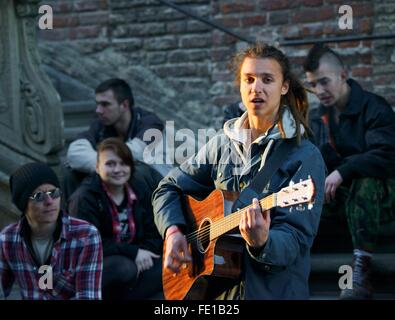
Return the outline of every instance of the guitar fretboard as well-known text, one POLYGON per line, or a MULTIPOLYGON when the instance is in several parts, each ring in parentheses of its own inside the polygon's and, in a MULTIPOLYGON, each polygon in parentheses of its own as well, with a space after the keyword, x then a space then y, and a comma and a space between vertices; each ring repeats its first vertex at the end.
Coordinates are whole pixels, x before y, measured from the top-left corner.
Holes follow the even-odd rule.
MULTIPOLYGON (((210 241, 215 239, 235 228, 240 224, 241 215, 249 208, 253 206, 251 205, 248 206, 233 213, 211 224, 210 231, 210 241)), ((272 194, 259 201, 261 207, 263 211, 270 209, 276 206, 276 194, 272 194)))

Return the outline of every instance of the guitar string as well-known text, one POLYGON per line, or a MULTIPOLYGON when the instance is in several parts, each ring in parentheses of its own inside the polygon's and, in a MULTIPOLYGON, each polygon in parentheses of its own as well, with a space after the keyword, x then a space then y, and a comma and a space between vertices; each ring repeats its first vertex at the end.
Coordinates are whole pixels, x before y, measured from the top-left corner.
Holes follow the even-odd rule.
MULTIPOLYGON (((242 213, 243 210, 247 210, 248 208, 252 207, 252 204, 244 208, 229 215, 224 217, 224 219, 217 221, 202 228, 194 231, 187 235, 186 237, 189 242, 191 242, 199 239, 200 240, 205 237, 209 235, 211 230, 216 231, 221 230, 225 227, 236 222, 235 218, 242 213)), ((260 205, 264 208, 266 208, 262 210, 267 210, 275 206, 270 203, 275 200, 273 198, 274 194, 268 196, 263 199, 259 200, 260 205)), ((236 220, 240 220, 239 216, 236 220)), ((232 230, 231 228, 226 231, 232 230)), ((213 239, 208 239, 210 241, 213 239)), ((238 225, 236 224, 235 228, 238 225)))
MULTIPOLYGON (((252 204, 248 206, 229 215, 224 217, 224 219, 217 221, 202 228, 194 231, 187 235, 186 237, 189 242, 195 241, 195 240, 203 238, 210 234, 210 230, 216 231, 221 230, 225 227, 227 227, 240 220, 240 217, 237 217, 240 214, 253 206, 252 204)), ((269 210, 265 208, 268 208, 273 200, 273 195, 271 195, 259 201, 260 205, 265 209, 262 210, 269 210)))
MULTIPOLYGON (((211 231, 209 230, 213 230, 215 231, 223 229, 223 228, 240 220, 240 217, 237 217, 240 214, 244 211, 253 206, 252 205, 252 204, 248 206, 227 216, 223 219, 215 222, 202 228, 195 231, 187 235, 187 239, 190 240, 194 240, 198 238, 203 235, 204 236, 205 236, 211 231), (237 220, 235 222, 236 216, 237 220)), ((268 204, 267 202, 272 201, 271 196, 270 197, 269 195, 270 199, 265 198, 259 201, 264 210, 267 210, 268 204)))

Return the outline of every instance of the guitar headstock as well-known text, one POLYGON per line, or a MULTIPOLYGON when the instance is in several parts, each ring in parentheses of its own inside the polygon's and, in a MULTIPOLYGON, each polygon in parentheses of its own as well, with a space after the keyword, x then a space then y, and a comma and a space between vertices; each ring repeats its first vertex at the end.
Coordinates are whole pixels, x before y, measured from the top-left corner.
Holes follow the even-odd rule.
POLYGON ((298 204, 307 203, 312 203, 314 199, 315 189, 313 180, 310 178, 308 179, 281 189, 277 194, 277 206, 282 207, 286 207, 298 204))

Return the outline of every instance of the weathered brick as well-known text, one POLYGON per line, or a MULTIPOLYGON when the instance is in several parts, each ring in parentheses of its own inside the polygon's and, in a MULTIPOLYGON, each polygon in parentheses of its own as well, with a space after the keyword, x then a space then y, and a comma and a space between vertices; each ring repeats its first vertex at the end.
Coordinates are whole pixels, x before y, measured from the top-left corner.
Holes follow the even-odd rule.
POLYGON ((136 13, 133 9, 132 11, 125 13, 126 12, 118 13, 111 12, 109 17, 109 21, 112 26, 115 26, 119 24, 126 24, 137 21, 136 17, 136 13))
POLYGON ((79 18, 78 16, 70 15, 54 15, 53 18, 53 25, 54 29, 61 28, 70 27, 74 27, 78 25, 79 23, 79 18))
POLYGON ((305 22, 312 22, 323 21, 337 17, 334 11, 334 7, 324 7, 322 8, 312 8, 300 10, 296 12, 292 19, 292 22, 296 23, 305 22))
POLYGON ((357 20, 357 28, 358 32, 363 33, 370 33, 373 29, 373 24, 372 20, 368 19, 357 20))
POLYGON ((210 32, 212 29, 212 27, 202 22, 194 20, 188 20, 186 24, 187 26, 187 32, 193 33, 196 32, 202 32, 206 31, 210 32))
POLYGON ((211 50, 210 55, 210 57, 212 61, 225 61, 229 59, 234 53, 234 51, 230 48, 223 48, 215 47, 211 50))
POLYGON ((289 14, 288 12, 271 12, 269 15, 269 22, 271 25, 288 24, 289 14))
POLYGON ((96 26, 83 26, 70 29, 70 33, 69 34, 70 39, 78 39, 93 38, 98 37, 102 29, 100 26, 94 25, 96 26))
POLYGON ((98 12, 90 13, 92 12, 87 13, 83 13, 79 15, 79 24, 82 25, 92 25, 96 24, 99 25, 103 25, 108 24, 109 20, 109 16, 108 12, 103 11, 105 12, 98 12))
POLYGON ((259 15, 254 15, 243 17, 241 19, 241 24, 243 27, 258 26, 262 26, 266 24, 266 15, 263 13, 259 15))
POLYGON ((136 13, 137 21, 140 22, 150 22, 169 21, 173 21, 182 19, 186 19, 185 15, 171 8, 160 6, 158 7, 143 7, 135 9, 136 13))
POLYGON ((373 3, 369 2, 370 3, 360 3, 351 5, 351 6, 353 10, 353 17, 370 17, 374 15, 374 12, 373 3))
POLYGON ((61 13, 63 14, 65 13, 69 13, 73 11, 73 3, 69 1, 53 1, 49 2, 47 1, 42 1, 41 0, 40 5, 44 5, 46 4, 50 5, 53 11, 54 15, 61 13))
POLYGON ((323 28, 321 23, 308 23, 310 24, 305 24, 302 26, 301 35, 304 37, 308 36, 313 37, 313 36, 316 37, 322 35, 323 31, 323 28))
POLYGON ((114 39, 112 41, 112 46, 114 46, 118 51, 122 51, 131 52, 142 49, 143 44, 143 40, 139 38, 131 38, 127 39, 120 39, 122 40, 114 39))
POLYGON ((207 34, 203 35, 197 35, 185 36, 180 39, 180 46, 183 48, 200 48, 209 46, 211 43, 211 35, 205 35, 207 34))
POLYGON ((338 45, 339 48, 353 48, 357 47, 362 43, 359 41, 349 41, 345 42, 340 42, 338 45))
POLYGON ((156 65, 166 63, 167 59, 167 55, 166 52, 148 52, 146 55, 146 61, 148 65, 156 65))
POLYGON ((212 42, 213 46, 217 46, 228 45, 236 43, 239 40, 234 37, 217 30, 215 30, 212 35, 212 42))
POLYGON ((177 21, 170 21, 166 22, 166 29, 167 33, 173 34, 184 33, 186 32, 187 28, 187 22, 184 20, 179 20, 177 21))
POLYGON ((226 17, 222 17, 215 19, 215 23, 216 22, 221 25, 225 27, 233 27, 231 28, 239 27, 241 24, 240 18, 236 17, 228 17, 224 16, 226 17))
POLYGON ((163 50, 174 49, 178 47, 177 39, 173 36, 165 36, 163 37, 145 38, 144 41, 144 48, 148 50, 154 50, 152 51, 159 50, 163 50))
POLYGON ((366 67, 353 67, 352 70, 352 76, 355 77, 370 77, 372 74, 372 67, 368 66, 364 66, 366 67))
POLYGON ((231 72, 229 71, 216 71, 212 73, 212 79, 214 82, 221 81, 233 81, 233 76, 231 72))
POLYGON ((201 65, 195 63, 191 63, 187 64, 177 63, 179 64, 164 65, 158 66, 153 68, 154 72, 161 77, 167 78, 168 77, 180 77, 191 76, 195 77, 200 76, 208 76, 208 69, 207 64, 201 65))
POLYGON ((135 0, 129 1, 131 0, 117 0, 115 1, 110 1, 110 8, 114 10, 122 10, 131 8, 151 6, 155 6, 161 5, 155 0, 135 0))
POLYGON ((261 8, 264 10, 272 11, 277 10, 288 9, 298 7, 301 5, 301 0, 278 0, 272 1, 268 0, 270 1, 262 1, 262 3, 260 3, 261 8))
POLYGON ((63 41, 67 39, 69 35, 69 29, 54 29, 50 30, 40 30, 38 34, 40 38, 41 39, 49 41, 63 41))
POLYGON ((377 85, 386 85, 386 86, 390 85, 394 85, 395 83, 395 74, 388 74, 386 75, 382 75, 374 77, 374 84, 377 85))
POLYGON ((147 23, 143 24, 134 24, 122 25, 118 25, 114 28, 112 33, 113 37, 118 38, 128 37, 145 36, 161 35, 166 33, 165 27, 165 23, 147 23))
POLYGON ((170 63, 181 62, 198 61, 202 61, 209 58, 208 50, 202 50, 198 49, 196 50, 178 50, 170 52, 168 56, 168 60, 170 63))
POLYGON ((226 3, 220 4, 219 8, 221 13, 226 14, 232 13, 236 13, 251 12, 255 11, 255 4, 250 2, 248 3, 239 1, 237 2, 233 1, 232 3, 226 3))
POLYGON ((321 6, 323 5, 323 0, 302 0, 302 5, 310 7, 321 6))
POLYGON ((95 11, 102 10, 107 8, 107 0, 78 0, 80 1, 75 1, 73 7, 75 12, 76 11, 95 11))

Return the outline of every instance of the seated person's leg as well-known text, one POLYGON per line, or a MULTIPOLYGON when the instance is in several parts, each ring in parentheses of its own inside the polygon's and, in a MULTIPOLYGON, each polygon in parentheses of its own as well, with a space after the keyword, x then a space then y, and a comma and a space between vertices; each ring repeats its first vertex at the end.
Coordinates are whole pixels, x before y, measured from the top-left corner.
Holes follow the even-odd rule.
POLYGON ((103 264, 102 291, 104 300, 108 299, 112 300, 119 299, 126 299, 129 288, 135 283, 137 276, 137 267, 133 260, 127 257, 119 255, 110 256, 104 257, 103 264))
POLYGON ((162 259, 160 258, 158 259, 154 259, 154 264, 151 268, 147 270, 142 272, 139 276, 136 283, 129 292, 128 297, 130 299, 150 299, 148 298, 164 299, 163 293, 162 282, 162 259))
POLYGON ((379 233, 380 223, 386 221, 388 221, 390 212, 389 210, 384 210, 384 206, 388 200, 386 181, 372 178, 363 178, 354 180, 350 189, 350 193, 346 203, 346 214, 349 227, 353 242, 354 248, 364 250, 370 252, 374 251, 379 233))

